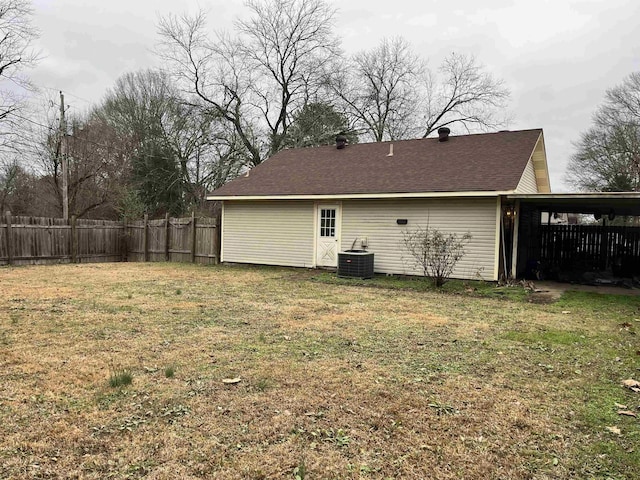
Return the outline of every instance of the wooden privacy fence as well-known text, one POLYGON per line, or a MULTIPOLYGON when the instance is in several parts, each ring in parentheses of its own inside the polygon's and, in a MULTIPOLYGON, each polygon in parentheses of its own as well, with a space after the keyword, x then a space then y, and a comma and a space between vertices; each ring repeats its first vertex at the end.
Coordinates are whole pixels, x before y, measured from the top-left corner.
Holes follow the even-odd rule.
POLYGON ((627 276, 639 274, 640 270, 640 227, 580 225, 540 225, 540 250, 537 257, 549 269, 587 271, 612 269, 614 274, 627 276))
POLYGON ((215 218, 199 218, 194 216, 183 218, 171 218, 167 215, 164 219, 150 221, 146 215, 144 220, 127 223, 117 221, 73 219, 68 221, 54 218, 14 216, 7 212, 0 221, 0 264, 20 265, 25 264, 113 262, 124 261, 166 261, 217 264, 219 259, 219 227, 215 218))
POLYGON ((155 220, 149 220, 147 216, 141 221, 132 222, 127 225, 128 260, 140 262, 153 261, 190 262, 194 263, 211 264, 219 263, 219 229, 216 218, 198 218, 193 215, 189 218, 171 218, 167 215, 165 219, 155 220))

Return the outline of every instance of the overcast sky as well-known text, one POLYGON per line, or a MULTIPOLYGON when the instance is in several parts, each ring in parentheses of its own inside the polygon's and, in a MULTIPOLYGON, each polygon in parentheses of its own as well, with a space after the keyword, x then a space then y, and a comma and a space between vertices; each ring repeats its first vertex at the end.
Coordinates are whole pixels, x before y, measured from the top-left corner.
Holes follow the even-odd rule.
MULTIPOLYGON (((592 113, 603 98, 606 89, 618 84, 631 72, 640 70, 640 2, 636 0, 493 0, 417 1, 344 0, 331 2, 338 8, 336 27, 346 52, 351 53, 377 45, 381 38, 402 34, 435 68, 444 56, 453 51, 472 54, 494 75, 503 79, 512 92, 510 129, 543 128, 553 192, 568 191, 562 180, 566 163, 581 132, 590 126, 592 113)), ((157 39, 157 18, 170 13, 195 12, 199 7, 208 10, 211 28, 231 30, 233 19, 247 14, 243 0, 153 0, 34 0, 35 22, 41 33, 39 46, 44 58, 30 74, 33 81, 53 93, 62 89, 71 108, 81 110, 99 101, 119 76, 126 72, 159 65, 153 51, 157 39)))

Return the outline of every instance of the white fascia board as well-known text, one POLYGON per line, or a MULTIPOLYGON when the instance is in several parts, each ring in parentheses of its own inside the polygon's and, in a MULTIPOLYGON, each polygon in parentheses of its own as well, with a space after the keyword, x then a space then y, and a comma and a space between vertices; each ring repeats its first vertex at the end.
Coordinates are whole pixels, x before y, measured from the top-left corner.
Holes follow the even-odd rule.
POLYGON ((640 199, 640 193, 636 192, 584 192, 580 193, 541 193, 527 194, 509 193, 507 199, 515 199, 526 200, 530 199, 538 200, 569 199, 575 199, 579 200, 586 199, 640 199))
POLYGON ((384 193, 376 194, 372 193, 360 194, 315 195, 266 195, 244 196, 207 196, 205 200, 214 201, 234 201, 243 200, 247 201, 256 200, 332 200, 355 199, 384 199, 407 198, 431 198, 454 197, 494 197, 514 194, 515 190, 507 191, 480 191, 458 192, 429 192, 407 193, 384 193))

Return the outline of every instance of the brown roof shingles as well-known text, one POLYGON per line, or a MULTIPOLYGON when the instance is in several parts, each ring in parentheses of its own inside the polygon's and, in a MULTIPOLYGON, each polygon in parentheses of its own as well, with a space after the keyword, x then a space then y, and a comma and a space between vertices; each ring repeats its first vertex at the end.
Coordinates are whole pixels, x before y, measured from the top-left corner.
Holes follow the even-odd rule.
POLYGON ((283 150, 250 171, 248 176, 240 176, 210 194, 215 197, 237 196, 336 195, 392 193, 514 191, 543 130, 536 129, 458 136, 450 136, 448 141, 440 142, 435 138, 350 145, 340 151, 333 146, 283 150), (391 144, 393 144, 393 156, 388 156, 391 144))

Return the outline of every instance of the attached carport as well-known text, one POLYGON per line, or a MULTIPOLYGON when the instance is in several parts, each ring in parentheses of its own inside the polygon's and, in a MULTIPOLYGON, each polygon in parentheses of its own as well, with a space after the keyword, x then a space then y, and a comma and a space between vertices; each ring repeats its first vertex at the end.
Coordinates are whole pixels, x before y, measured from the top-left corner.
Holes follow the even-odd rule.
POLYGON ((619 192, 611 193, 515 194, 503 196, 504 218, 503 226, 504 272, 515 278, 548 279, 577 282, 588 281, 593 275, 604 274, 611 276, 629 278, 640 276, 640 193, 619 192), (593 216, 598 222, 594 224, 562 225, 554 224, 550 221, 542 223, 542 215, 546 211, 548 220, 554 218, 554 214, 569 213, 593 216), (620 217, 633 217, 632 221, 621 225, 620 217))

